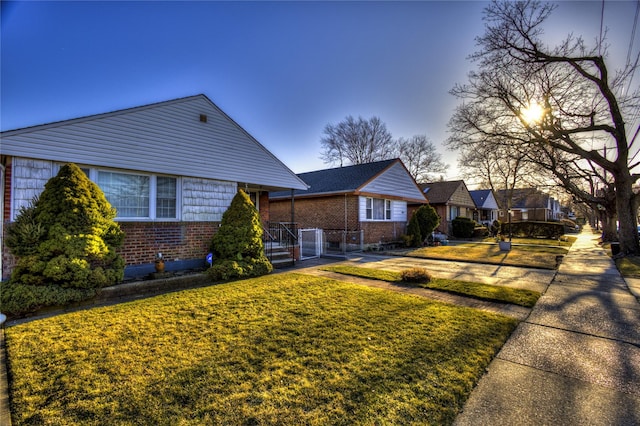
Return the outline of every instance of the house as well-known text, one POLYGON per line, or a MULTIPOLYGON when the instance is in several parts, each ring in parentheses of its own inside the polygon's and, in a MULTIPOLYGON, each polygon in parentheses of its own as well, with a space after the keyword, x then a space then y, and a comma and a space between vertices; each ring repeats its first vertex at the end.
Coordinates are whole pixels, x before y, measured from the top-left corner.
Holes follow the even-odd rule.
POLYGON ((465 217, 471 219, 476 208, 474 201, 463 180, 457 180, 455 181, 444 181, 429 183, 424 183, 420 185, 422 190, 428 199, 431 206, 435 209, 441 220, 439 225, 435 231, 448 235, 452 235, 451 228, 451 221, 457 217, 465 217))
POLYGON ((487 189, 483 190, 475 190, 469 191, 472 198, 476 206, 476 209, 473 213, 473 220, 488 227, 490 227, 493 222, 498 219, 498 215, 499 207, 495 195, 491 189, 487 189))
MULTIPOLYGON (((246 190, 258 208, 263 222, 269 221, 269 192, 274 191, 307 189, 307 185, 262 145, 204 95, 198 95, 123 110, 3 132, 0 149, 3 225, 15 219, 21 207, 26 205, 43 190, 45 184, 65 163, 74 162, 101 188, 117 213, 116 220, 126 235, 121 252, 126 262, 125 277, 144 275, 153 271, 153 262, 157 253, 162 253, 167 262, 167 271, 203 267, 211 239, 239 187, 246 190)), ((14 260, 3 246, 2 251, 2 278, 8 279, 14 260)))
POLYGON ((295 221, 302 228, 321 228, 325 234, 325 245, 342 246, 350 244, 362 247, 374 246, 382 243, 399 241, 405 233, 410 211, 408 206, 426 204, 427 200, 413 178, 398 158, 370 163, 322 170, 299 174, 298 177, 309 185, 309 189, 297 189, 292 192, 284 192, 270 193, 270 214, 273 221, 295 221), (295 218, 291 218, 289 206, 294 203, 295 218))
MULTIPOLYGON (((564 216, 561 210, 560 202, 549 195, 535 188, 513 189, 511 203, 511 221, 550 221, 562 219, 564 216)), ((509 190, 500 190, 496 192, 496 197, 500 207, 499 216, 499 220, 504 222, 508 221, 508 214, 509 204, 507 199, 509 195, 509 190)))

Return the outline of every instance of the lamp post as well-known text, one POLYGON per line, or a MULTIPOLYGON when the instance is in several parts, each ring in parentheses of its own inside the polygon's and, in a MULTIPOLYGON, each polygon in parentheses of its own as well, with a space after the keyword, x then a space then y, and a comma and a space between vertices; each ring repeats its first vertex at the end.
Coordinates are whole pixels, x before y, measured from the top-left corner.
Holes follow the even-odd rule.
POLYGON ((511 243, 512 239, 512 232, 511 228, 512 214, 512 209, 508 209, 508 221, 509 227, 508 225, 509 233, 509 240, 511 243))

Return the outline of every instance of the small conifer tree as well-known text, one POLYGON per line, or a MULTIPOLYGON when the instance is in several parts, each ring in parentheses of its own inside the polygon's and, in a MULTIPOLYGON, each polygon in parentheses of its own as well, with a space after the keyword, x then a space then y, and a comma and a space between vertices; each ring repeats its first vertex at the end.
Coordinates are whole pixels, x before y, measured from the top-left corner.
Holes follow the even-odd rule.
POLYGON ((411 218, 407 227, 407 235, 408 237, 406 241, 409 247, 418 247, 422 245, 423 239, 418 222, 418 217, 415 211, 411 218))
POLYGON ((243 190, 239 190, 233 199, 230 206, 223 215, 220 227, 212 240, 211 250, 214 256, 212 266, 208 272, 210 276, 214 281, 257 276, 268 274, 272 271, 272 266, 265 254, 262 238, 263 232, 262 226, 258 212, 248 196, 243 190))
POLYGON ((124 261, 115 250, 122 245, 124 234, 114 220, 116 213, 98 186, 89 180, 82 170, 74 164, 65 164, 54 178, 49 180, 39 198, 28 208, 22 209, 19 216, 8 232, 12 237, 6 241, 10 249, 19 259, 10 280, 13 284, 48 286, 58 286, 62 288, 93 289, 115 284, 123 279, 124 261), (32 228, 40 230, 36 235, 25 232, 32 228))
POLYGON ((440 218, 437 213, 435 209, 430 205, 423 205, 417 209, 415 213, 420 230, 421 235, 423 239, 428 237, 435 229, 440 223, 440 218))

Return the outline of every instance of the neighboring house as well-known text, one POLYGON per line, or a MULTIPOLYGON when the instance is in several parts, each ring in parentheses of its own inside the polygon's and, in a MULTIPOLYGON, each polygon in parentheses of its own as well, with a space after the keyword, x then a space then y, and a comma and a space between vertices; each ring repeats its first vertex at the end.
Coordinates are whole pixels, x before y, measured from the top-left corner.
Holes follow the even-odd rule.
POLYGON ((488 227, 490 227, 493 222, 498 219, 498 215, 499 207, 495 195, 491 189, 484 190, 477 190, 469 191, 472 198, 475 204, 476 208, 473 213, 473 220, 488 227))
POLYGON ((429 201, 429 203, 436 211, 440 218, 440 223, 436 231, 447 235, 451 235, 451 221, 457 217, 465 217, 471 219, 476 206, 463 180, 457 180, 455 181, 445 181, 421 184, 420 186, 429 201))
MULTIPOLYGON (((334 231, 340 235, 349 232, 349 241, 354 243, 362 237, 361 245, 368 246, 388 242, 399 241, 406 231, 406 226, 409 219, 409 206, 426 204, 428 202, 413 178, 399 159, 394 159, 364 164, 322 170, 299 174, 298 177, 309 185, 309 189, 274 193, 270 193, 270 214, 273 221, 294 221, 302 228, 318 228, 326 231, 334 231), (290 218, 291 204, 295 204, 295 218, 290 218)), ((333 244, 343 244, 339 240, 326 242, 333 244)))
MULTIPOLYGON (((116 220, 126 235, 121 251, 126 263, 125 276, 139 276, 153 271, 153 260, 159 251, 167 260, 167 271, 203 267, 211 239, 239 187, 246 190, 258 208, 264 222, 269 220, 268 192, 304 189, 308 186, 270 152, 205 96, 197 95, 149 105, 10 131, 1 132, 0 158, 3 195, 2 199, 3 225, 15 219, 20 209, 41 193, 46 182, 55 175, 64 163, 75 162, 103 191, 117 213, 116 220)), ((2 278, 7 280, 14 260, 3 246, 2 278)))
MULTIPOLYGON (((511 209, 511 221, 550 221, 563 219, 564 215, 561 210, 560 202, 549 195, 541 191, 534 188, 524 188, 522 189, 514 189, 512 194, 511 209)), ((503 222, 508 221, 508 204, 507 199, 509 192, 506 190, 500 190, 496 192, 496 197, 500 207, 499 216, 499 220, 503 222)))

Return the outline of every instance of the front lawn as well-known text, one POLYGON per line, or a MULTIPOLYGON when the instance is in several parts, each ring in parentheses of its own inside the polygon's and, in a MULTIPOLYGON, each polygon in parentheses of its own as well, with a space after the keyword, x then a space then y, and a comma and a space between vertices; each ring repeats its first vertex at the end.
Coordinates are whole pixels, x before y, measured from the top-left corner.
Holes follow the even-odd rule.
MULTIPOLYGON (((512 288, 487 284, 440 278, 432 278, 430 282, 424 283, 411 284, 413 285, 425 288, 438 290, 484 300, 499 302, 516 304, 526 307, 533 307, 541 295, 539 292, 523 289, 512 288)), ((402 273, 384 270, 372 268, 368 268, 346 265, 336 265, 321 268, 324 270, 349 275, 398 283, 402 282, 402 273)))
POLYGON ((557 269, 557 256, 567 255, 568 249, 557 247, 538 245, 512 245, 511 251, 500 251, 498 244, 482 243, 464 243, 455 245, 419 248, 402 255, 425 258, 474 262, 547 269, 557 269))
POLYGON ((368 424, 451 424, 488 364, 516 325, 516 320, 494 314, 324 278, 289 273, 174 293, 128 303, 66 314, 6 328, 11 406, 14 425, 35 424, 77 425, 106 424, 368 424))
POLYGON ((640 278, 640 256, 629 256, 621 258, 615 259, 617 267, 621 273, 624 277, 633 278, 640 278))

